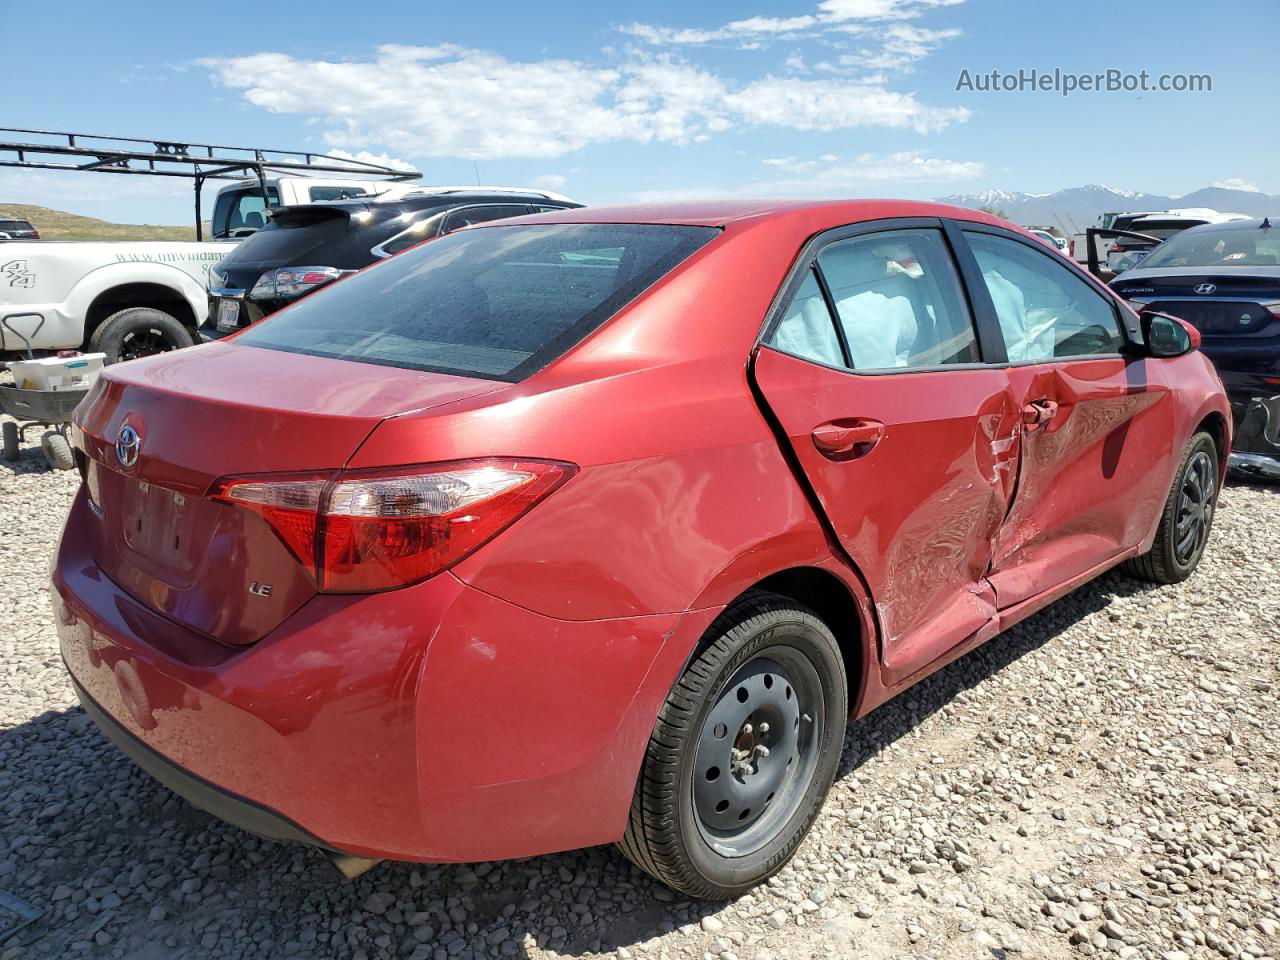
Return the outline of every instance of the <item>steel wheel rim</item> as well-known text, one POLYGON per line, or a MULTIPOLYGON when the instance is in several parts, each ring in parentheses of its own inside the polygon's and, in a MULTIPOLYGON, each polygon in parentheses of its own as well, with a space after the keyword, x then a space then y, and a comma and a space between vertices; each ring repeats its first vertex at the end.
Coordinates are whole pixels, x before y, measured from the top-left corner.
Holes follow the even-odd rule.
POLYGON ((1202 450, 1196 452, 1188 463, 1182 477, 1175 513, 1174 546, 1175 557, 1180 564, 1188 565, 1204 547, 1213 514, 1216 491, 1216 475, 1212 461, 1208 454, 1202 450))
POLYGON ((792 647, 773 647, 762 651, 737 669, 706 716, 698 738, 692 782, 694 816, 704 841, 723 856, 746 856, 773 841, 800 808, 814 776, 825 722, 824 695, 817 670, 805 654, 792 647))
POLYGON ((177 348, 175 343, 165 336, 163 332, 155 328, 148 328, 144 330, 137 330, 129 333, 122 339, 119 355, 121 361, 126 361, 173 350, 177 348))

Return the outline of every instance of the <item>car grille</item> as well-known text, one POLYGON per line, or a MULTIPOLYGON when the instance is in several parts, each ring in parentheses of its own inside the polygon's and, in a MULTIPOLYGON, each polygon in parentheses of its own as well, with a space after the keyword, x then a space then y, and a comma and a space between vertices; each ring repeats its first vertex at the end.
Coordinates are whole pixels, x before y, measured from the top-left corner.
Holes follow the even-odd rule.
POLYGON ((1271 314, 1259 304, 1242 301, 1211 301, 1205 300, 1185 301, 1155 301, 1148 305, 1152 309, 1185 319, 1204 334, 1227 335, 1252 333, 1265 327, 1272 319, 1271 314))

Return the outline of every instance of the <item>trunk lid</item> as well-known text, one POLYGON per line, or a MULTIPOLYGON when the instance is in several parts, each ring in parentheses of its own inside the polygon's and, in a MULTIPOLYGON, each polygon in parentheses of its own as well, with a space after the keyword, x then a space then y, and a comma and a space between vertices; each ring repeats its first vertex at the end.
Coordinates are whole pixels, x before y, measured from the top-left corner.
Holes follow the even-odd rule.
POLYGON ((109 368, 75 414, 75 438, 96 523, 91 524, 91 551, 102 572, 142 603, 186 627, 232 645, 256 642, 315 594, 315 582, 262 517, 206 497, 215 480, 226 476, 304 471, 331 472, 343 466, 379 422, 388 416, 423 410, 504 387, 504 383, 217 343, 109 368), (126 426, 138 437, 136 461, 129 463, 132 443, 116 448, 126 426))

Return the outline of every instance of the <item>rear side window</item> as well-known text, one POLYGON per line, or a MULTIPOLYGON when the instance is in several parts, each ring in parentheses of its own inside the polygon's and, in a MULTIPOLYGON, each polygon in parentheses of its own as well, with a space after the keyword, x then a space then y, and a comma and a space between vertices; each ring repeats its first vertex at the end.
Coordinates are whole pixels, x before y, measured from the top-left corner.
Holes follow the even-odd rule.
POLYGON ((523 204, 488 204, 461 208, 449 213, 444 222, 442 230, 447 233, 475 224, 526 215, 530 213, 530 207, 523 204))
POLYGON ((212 225, 214 237, 243 236, 265 225, 268 206, 273 207, 279 205, 279 196, 276 187, 268 187, 266 201, 259 189, 231 191, 219 195, 216 201, 212 225))
POLYGON ((979 362, 975 332, 946 244, 937 230, 926 229, 889 231, 834 242, 822 250, 816 262, 835 309, 840 333, 830 330, 831 314, 815 276, 807 277, 770 342, 781 349, 831 365, 842 365, 840 338, 848 350, 848 363, 856 370, 881 370, 979 362))
POLYGON ((812 360, 831 366, 844 366, 844 359, 839 339, 813 268, 807 271, 804 280, 770 340, 771 345, 801 358, 812 360))
POLYGON ((1113 305, 1084 280, 1055 259, 1020 242, 1001 237, 965 231, 992 299, 1010 362, 1043 362, 1059 358, 1119 353, 1123 343, 1113 305))
POLYGON ((719 233, 717 228, 642 224, 531 224, 466 231, 437 239, 344 280, 251 327, 237 342, 253 346, 371 363, 511 381, 520 380, 554 360, 719 233), (600 251, 620 251, 616 259, 600 256, 600 251))
POLYGON ((370 191, 366 188, 347 185, 345 186, 314 186, 308 188, 308 197, 311 202, 335 201, 360 197, 368 195, 370 191))

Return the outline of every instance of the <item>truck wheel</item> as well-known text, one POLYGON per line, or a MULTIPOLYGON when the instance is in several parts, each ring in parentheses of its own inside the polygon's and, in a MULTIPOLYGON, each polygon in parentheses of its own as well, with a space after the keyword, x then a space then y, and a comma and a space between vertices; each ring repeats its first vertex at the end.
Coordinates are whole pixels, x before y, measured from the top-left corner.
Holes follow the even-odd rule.
POLYGON ((73 470, 76 465, 72 451, 66 438, 56 431, 51 430, 44 433, 41 439, 41 448, 50 467, 57 470, 73 470))
POLYGON ((726 610, 707 632, 707 643, 674 687, 660 713, 643 762, 625 834, 617 846, 628 859, 661 882, 694 898, 725 899, 739 895, 783 868, 811 828, 836 773, 848 717, 845 671, 839 647, 830 630, 813 612, 784 597, 762 592, 750 594, 726 610))
POLYGON ((17 424, 11 421, 7 421, 2 424, 3 438, 3 453, 5 460, 12 462, 18 460, 20 454, 19 433, 17 424))
POLYGON ((90 352, 101 352, 105 354, 105 364, 112 364, 190 346, 195 342, 190 332, 172 315, 152 307, 133 307, 119 311, 106 318, 93 332, 88 343, 90 352))

